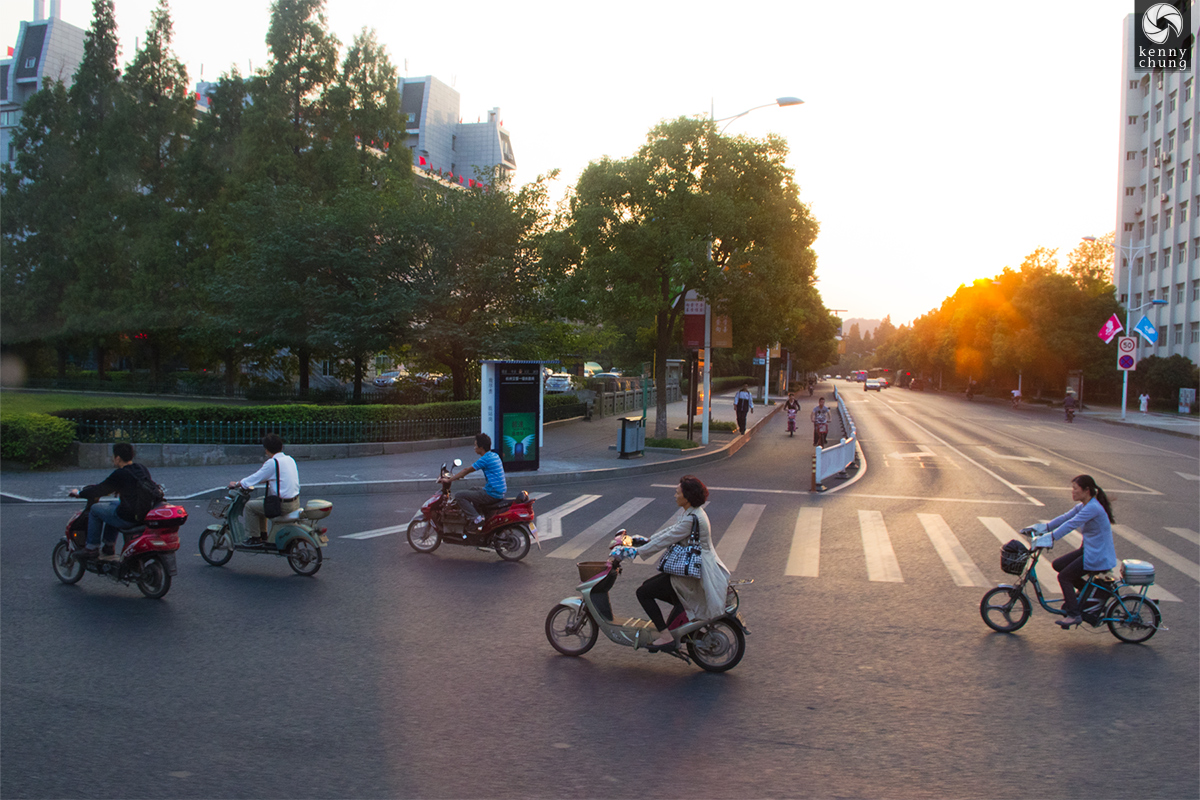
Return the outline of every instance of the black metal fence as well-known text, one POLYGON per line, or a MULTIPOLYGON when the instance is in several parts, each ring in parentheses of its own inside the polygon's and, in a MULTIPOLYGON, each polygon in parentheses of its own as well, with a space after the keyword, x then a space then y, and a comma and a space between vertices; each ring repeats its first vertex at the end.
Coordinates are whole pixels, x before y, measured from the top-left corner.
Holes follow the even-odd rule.
POLYGON ((101 443, 124 441, 142 443, 187 444, 258 445, 266 433, 277 433, 287 444, 331 444, 415 441, 464 437, 478 433, 480 418, 474 416, 466 418, 387 421, 349 421, 327 422, 277 421, 264 420, 227 422, 209 421, 118 421, 80 420, 76 421, 78 442, 101 443))

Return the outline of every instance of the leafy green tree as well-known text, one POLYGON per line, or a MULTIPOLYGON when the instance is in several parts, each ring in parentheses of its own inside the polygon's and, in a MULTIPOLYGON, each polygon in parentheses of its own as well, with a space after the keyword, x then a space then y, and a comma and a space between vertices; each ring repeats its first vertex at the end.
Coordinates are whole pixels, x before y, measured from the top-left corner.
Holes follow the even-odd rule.
POLYGON ((546 326, 537 321, 547 319, 545 287, 548 264, 539 258, 539 238, 544 231, 548 217, 546 176, 513 192, 500 188, 425 192, 418 235, 421 243, 416 279, 421 295, 415 307, 413 352, 427 363, 444 367, 451 375, 455 400, 468 399, 478 362, 483 358, 507 356, 520 347, 538 349, 524 333, 546 332, 546 326))
POLYGON ((732 315, 738 336, 766 345, 781 340, 791 325, 798 329, 807 314, 820 315, 823 309, 813 308, 815 256, 810 249, 818 227, 800 200, 791 171, 785 166, 786 144, 775 136, 762 141, 719 136, 712 121, 681 118, 655 126, 636 155, 626 159, 594 161, 582 172, 569 205, 570 246, 557 251, 569 261, 567 292, 576 302, 563 308, 567 317, 598 320, 628 330, 653 329, 657 400, 656 437, 666 437, 666 359, 674 349, 686 292, 715 299, 716 311, 732 315))
POLYGON ((390 61, 386 48, 379 43, 375 31, 364 27, 352 43, 341 66, 337 84, 331 91, 330 103, 331 111, 341 122, 339 141, 354 143, 359 177, 365 180, 383 181, 392 176, 408 180, 411 173, 411 154, 407 148, 400 146, 405 136, 405 127, 400 116, 400 97, 397 69, 390 61))
POLYGON ((1200 389, 1200 375, 1195 364, 1178 353, 1165 358, 1152 355, 1140 361, 1136 370, 1131 377, 1135 393, 1145 391, 1149 393, 1154 401, 1164 407, 1176 405, 1180 388, 1189 388, 1200 389))
POLYGON ((1068 272, 1080 288, 1095 293, 1112 291, 1113 263, 1113 251, 1115 232, 1111 232, 1102 237, 1082 241, 1068 256, 1068 272))

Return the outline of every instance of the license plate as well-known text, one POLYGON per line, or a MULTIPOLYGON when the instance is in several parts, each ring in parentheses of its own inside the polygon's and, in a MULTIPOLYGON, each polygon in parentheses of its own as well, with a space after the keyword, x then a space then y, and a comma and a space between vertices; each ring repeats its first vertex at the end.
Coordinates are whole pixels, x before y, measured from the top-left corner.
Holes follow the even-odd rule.
POLYGON ((537 529, 536 524, 530 521, 529 525, 529 529, 531 534, 536 537, 538 532, 537 529))

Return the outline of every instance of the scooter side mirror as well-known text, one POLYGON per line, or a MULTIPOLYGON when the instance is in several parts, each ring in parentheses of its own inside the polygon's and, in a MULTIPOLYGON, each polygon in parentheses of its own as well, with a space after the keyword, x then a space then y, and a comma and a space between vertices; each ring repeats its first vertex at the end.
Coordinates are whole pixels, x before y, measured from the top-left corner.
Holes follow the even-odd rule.
POLYGON ((457 467, 461 467, 463 463, 461 459, 456 458, 452 461, 452 465, 457 468, 457 467))

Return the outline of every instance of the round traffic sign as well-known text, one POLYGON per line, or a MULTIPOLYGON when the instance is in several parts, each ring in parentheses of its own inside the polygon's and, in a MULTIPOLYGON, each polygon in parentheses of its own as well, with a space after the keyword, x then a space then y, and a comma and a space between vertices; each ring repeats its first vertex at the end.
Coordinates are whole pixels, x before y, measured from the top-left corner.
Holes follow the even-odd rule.
POLYGON ((1119 357, 1119 367, 1122 369, 1128 370, 1133 368, 1136 362, 1133 356, 1129 355, 1123 355, 1119 357))
POLYGON ((1122 337, 1119 341, 1118 345, 1121 352, 1126 353, 1132 353, 1136 348, 1136 340, 1132 337, 1122 337))

